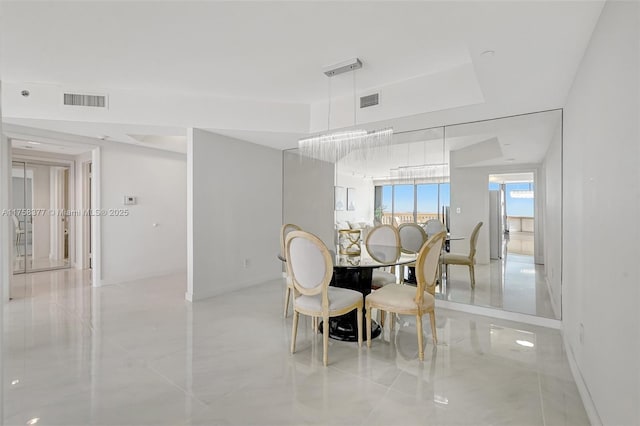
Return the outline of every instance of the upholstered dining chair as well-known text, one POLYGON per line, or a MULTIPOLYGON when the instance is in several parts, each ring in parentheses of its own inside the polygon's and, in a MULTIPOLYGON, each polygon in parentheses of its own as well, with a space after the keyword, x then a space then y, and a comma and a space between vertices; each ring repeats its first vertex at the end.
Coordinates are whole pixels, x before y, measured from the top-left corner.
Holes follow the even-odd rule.
POLYGON ((469 267, 470 282, 471 288, 475 288, 475 258, 477 242, 479 231, 483 224, 483 222, 479 222, 474 228, 470 237, 470 248, 468 254, 450 253, 442 253, 442 265, 446 267, 448 273, 448 265, 460 265, 469 267))
POLYGON ((324 326, 323 335, 323 365, 328 365, 329 318, 342 315, 357 309, 358 345, 362 346, 362 326, 363 294, 357 291, 328 285, 333 277, 333 261, 330 252, 321 240, 313 234, 303 231, 292 231, 287 236, 285 242, 285 254, 287 261, 286 265, 294 288, 293 313, 293 323, 291 345, 291 354, 295 351, 299 313, 313 317, 322 317, 324 326))
POLYGON ((430 237, 441 231, 445 231, 445 227, 444 225, 440 220, 436 219, 429 219, 429 220, 425 222, 424 227, 425 232, 427 235, 427 237, 430 237))
POLYGON ((398 227, 398 231, 403 252, 411 253, 415 253, 419 252, 422 246, 427 241, 427 235, 424 229, 419 225, 415 223, 403 223, 398 227))
MULTIPOLYGON (((402 251, 406 253, 418 253, 423 245, 428 239, 425 230, 419 225, 415 223, 403 223, 398 228, 398 232, 400 237, 401 247, 402 251)), ((402 283, 404 279, 404 267, 401 267, 400 278, 402 283)), ((411 267, 415 267, 415 262, 404 266, 411 267)))
MULTIPOLYGON (((285 224, 281 226, 280 239, 280 252, 286 263, 285 249, 285 240, 288 233, 292 231, 301 230, 301 228, 294 224, 285 224)), ((293 286, 289 277, 288 272, 285 272, 286 278, 286 288, 284 306, 284 317, 286 318, 288 315, 288 310, 291 293, 293 290, 293 286)))
MULTIPOLYGON (((400 238, 397 229, 390 225, 378 225, 370 230, 365 241, 365 246, 368 253, 374 260, 382 262, 387 262, 391 259, 398 259, 400 255, 400 238)), ((379 268, 372 271, 372 288, 376 289, 388 284, 392 284, 396 283, 396 276, 394 273, 381 270, 379 268)))
MULTIPOLYGON (((371 310, 374 308, 391 313, 409 315, 415 315, 416 321, 418 344, 418 354, 421 362, 424 358, 422 316, 429 313, 433 340, 437 344, 437 336, 435 320, 435 291, 437 271, 442 246, 446 236, 446 232, 441 232, 431 237, 421 248, 416 261, 416 269, 417 287, 413 287, 396 284, 386 286, 367 295, 365 302, 366 316, 367 346, 371 348, 371 310)), ((393 329, 394 321, 389 321, 393 329)))

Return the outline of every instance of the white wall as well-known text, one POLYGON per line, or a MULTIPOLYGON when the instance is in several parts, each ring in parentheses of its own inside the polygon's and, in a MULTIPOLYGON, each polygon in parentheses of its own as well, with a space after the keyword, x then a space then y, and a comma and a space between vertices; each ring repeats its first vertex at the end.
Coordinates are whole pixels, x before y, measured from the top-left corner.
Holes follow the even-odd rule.
MULTIPOLYGON (((2 294, 0 301, 0 326, 3 331, 5 329, 4 318, 4 303, 9 301, 9 287, 10 271, 11 241, 9 229, 9 222, 11 219, 7 216, 0 215, 0 290, 2 294)), ((10 183, 11 179, 10 144, 3 132, 1 101, 0 103, 0 210, 6 209, 10 209, 10 183)), ((3 355, 5 352, 3 337, 4 333, 0 333, 0 365, 3 365, 3 355)), ((0 418, 4 419, 4 403, 0 403, 0 418)), ((4 402, 4 386, 0 386, 0 400, 4 402)), ((2 94, 2 81, 0 81, 0 99, 2 94)), ((0 377, 4 382, 4 374, 0 371, 0 377)))
POLYGON ((535 190, 543 192, 545 201, 543 208, 543 233, 545 244, 543 255, 545 270, 545 277, 550 293, 552 304, 556 318, 560 318, 561 300, 562 244, 562 192, 559 183, 562 178, 562 129, 559 125, 554 134, 544 159, 541 173, 544 177, 544 188, 537 186, 535 190))
POLYGON ((282 217, 282 152, 277 150, 197 129, 188 129, 187 167, 188 173, 188 251, 189 255, 187 300, 196 300, 249 286, 281 276, 281 263, 276 257, 279 251, 279 233, 282 217))
POLYGON ((119 146, 105 146, 101 148, 99 169, 101 174, 100 201, 102 209, 129 209, 129 216, 101 216, 101 251, 100 268, 102 285, 186 271, 186 160, 184 155, 149 149, 119 146), (126 194, 137 197, 137 205, 124 206, 123 199, 126 194))
POLYGON ((355 206, 355 210, 335 211, 336 222, 343 221, 359 222, 364 221, 373 224, 374 214, 374 202, 375 192, 373 183, 371 178, 366 178, 356 175, 337 172, 336 177, 336 185, 346 188, 354 188, 352 192, 355 206))
POLYGON ((640 425, 640 399, 639 300, 640 276, 638 254, 640 211, 639 93, 639 3, 608 1, 604 8, 567 99, 564 117, 564 187, 563 282, 562 295, 564 336, 568 346, 568 354, 578 368, 578 381, 583 378, 588 391, 582 393, 589 407, 589 395, 601 420, 606 425, 640 425))
POLYGON ((303 229, 316 235, 330 248, 335 248, 334 211, 334 191, 335 171, 334 164, 299 156, 296 151, 283 151, 284 160, 283 189, 283 222, 296 224, 303 229))

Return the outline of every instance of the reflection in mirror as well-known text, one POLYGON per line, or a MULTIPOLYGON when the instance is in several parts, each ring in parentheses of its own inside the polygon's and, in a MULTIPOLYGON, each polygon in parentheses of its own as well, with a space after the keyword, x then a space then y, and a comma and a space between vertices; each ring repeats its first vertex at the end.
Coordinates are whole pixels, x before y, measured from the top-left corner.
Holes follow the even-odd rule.
POLYGON ((469 237, 474 226, 483 221, 476 247, 475 288, 470 287, 469 271, 463 266, 450 266, 442 297, 451 301, 498 308, 510 311, 556 319, 560 319, 561 217, 561 111, 546 112, 446 127, 446 149, 450 155, 451 215, 450 220, 451 234, 465 239, 451 241, 451 252, 465 254, 470 250, 469 237))
POLYGON ((69 217, 64 214, 69 208, 69 167, 14 161, 12 169, 12 191, 11 204, 16 213, 13 217, 13 274, 70 267, 70 250, 71 250, 69 237, 72 224, 69 217))
MULTIPOLYGON (((308 215, 304 212, 326 195, 322 209, 332 209, 333 244, 329 235, 323 238, 328 246, 336 247, 338 230, 360 229, 363 241, 372 227, 383 224, 399 227, 402 223, 418 223, 428 229, 445 228, 449 234, 446 246, 448 267, 444 268, 436 296, 447 301, 484 306, 526 314, 559 319, 561 290, 561 110, 545 112, 457 125, 410 131, 396 131, 390 146, 369 149, 366 155, 351 153, 341 158, 334 164, 312 159, 300 159, 295 150, 285 152, 285 217, 303 220, 318 215, 316 208, 308 215), (334 210, 333 187, 346 188, 351 197, 346 203, 353 208, 334 210), (481 222, 477 237, 472 239, 472 230, 481 222), (308 180, 315 189, 311 191, 302 184, 308 180), (317 178, 323 181, 319 188, 317 178)), ((324 215, 308 225, 317 227, 327 221, 324 215)))

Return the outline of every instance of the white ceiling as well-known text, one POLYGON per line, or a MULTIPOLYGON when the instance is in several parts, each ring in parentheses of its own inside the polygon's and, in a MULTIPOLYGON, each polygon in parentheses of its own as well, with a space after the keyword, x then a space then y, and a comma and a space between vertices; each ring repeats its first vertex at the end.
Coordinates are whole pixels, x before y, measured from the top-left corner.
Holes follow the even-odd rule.
MULTIPOLYGON (((293 114, 289 131, 283 123, 273 130, 255 117, 287 105, 308 116, 310 105, 327 99, 327 79, 322 72, 324 67, 354 56, 362 59, 366 66, 356 74, 358 90, 424 80, 415 77, 445 74, 461 66, 472 64, 485 103, 467 110, 471 115, 488 116, 561 107, 603 5, 603 1, 539 2, 161 2, 72 1, 40 2, 4 1, 0 5, 2 24, 0 31, 0 75, 10 88, 30 83, 101 93, 127 93, 127 104, 136 104, 134 111, 118 115, 117 101, 105 115, 71 117, 58 109, 36 105, 36 92, 32 97, 33 104, 19 104, 3 92, 3 113, 7 121, 95 137, 101 134, 122 142, 137 143, 130 136, 183 136, 187 127, 200 127, 277 148, 293 147, 302 133, 298 114, 293 114), (252 113, 250 108, 237 108, 247 116, 235 114, 225 122, 215 108, 191 120, 192 112, 180 117, 180 111, 189 111, 189 96, 207 97, 222 105, 230 99, 240 102, 260 102, 264 109, 252 113), (164 108, 177 118, 169 121, 157 108, 164 108), (494 57, 480 55, 486 50, 495 50, 494 57), (153 103, 142 93, 154 93, 153 103)), ((350 83, 333 87, 334 95, 348 95, 354 89, 350 83)), ((458 122, 454 110, 442 122, 458 122)), ((174 144, 158 145, 162 149, 178 150, 174 144)))

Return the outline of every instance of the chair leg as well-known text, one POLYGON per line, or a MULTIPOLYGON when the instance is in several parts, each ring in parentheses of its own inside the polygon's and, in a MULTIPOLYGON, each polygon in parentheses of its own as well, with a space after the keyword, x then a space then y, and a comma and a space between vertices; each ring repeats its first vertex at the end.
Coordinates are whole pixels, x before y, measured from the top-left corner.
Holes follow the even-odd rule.
POLYGON ((362 307, 358 307, 360 308, 357 308, 357 317, 358 337, 358 346, 360 347, 362 346, 363 336, 363 312, 362 307))
POLYGON ((295 309, 294 308, 293 317, 292 335, 291 342, 291 353, 293 354, 295 351, 296 339, 297 335, 297 331, 299 316, 299 312, 295 311, 295 309))
POLYGON ((291 290, 291 289, 287 284, 285 296, 284 313, 284 314, 285 319, 288 315, 288 309, 290 300, 291 290))
POLYGON ((471 288, 475 288, 475 276, 474 265, 469 265, 469 270, 470 278, 471 288))
POLYGON ((389 321, 390 329, 389 327, 390 333, 393 333, 395 329, 395 313, 393 312, 389 312, 389 321))
POLYGON ((433 311, 431 312, 430 313, 430 319, 432 335, 433 341, 435 346, 437 343, 437 338, 436 323, 435 312, 433 311))
MULTIPOLYGON (((328 345, 329 331, 327 327, 327 330, 323 332, 323 362, 324 366, 328 366, 328 345)), ((329 324, 329 317, 327 316, 323 316, 323 324, 329 324)))
POLYGON ((371 312, 372 308, 370 306, 366 307, 366 323, 367 343, 367 347, 371 348, 371 331, 372 325, 371 312))
POLYGON ((384 328, 385 325, 386 313, 384 310, 379 309, 380 321, 380 326, 384 328))
POLYGON ((319 318, 317 317, 312 317, 312 323, 311 325, 314 332, 314 334, 316 334, 318 333, 319 325, 319 318))
POLYGON ((419 353, 418 353, 420 361, 424 360, 423 338, 422 316, 419 314, 417 314, 416 317, 417 336, 418 342, 418 349, 419 353))

